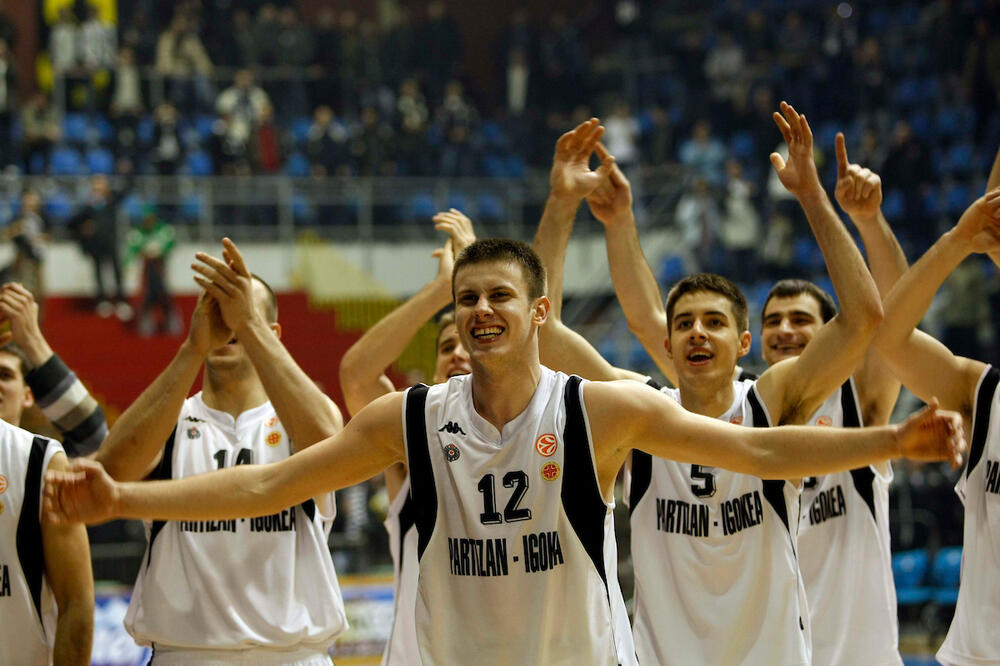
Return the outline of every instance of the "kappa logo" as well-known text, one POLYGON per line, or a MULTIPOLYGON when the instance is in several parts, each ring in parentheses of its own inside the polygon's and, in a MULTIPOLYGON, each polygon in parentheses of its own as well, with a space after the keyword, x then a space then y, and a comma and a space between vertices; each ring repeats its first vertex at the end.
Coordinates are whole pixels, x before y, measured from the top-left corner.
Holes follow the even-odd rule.
POLYGON ((188 439, 197 439, 201 437, 201 432, 195 427, 193 426, 187 429, 187 435, 188 439))
POLYGON ((815 424, 818 426, 826 426, 828 427, 833 425, 833 421, 831 417, 827 415, 824 415, 817 418, 815 424))
POLYGON ((447 444, 443 449, 446 459, 449 463, 457 461, 460 457, 460 451, 458 447, 454 444, 447 444))
POLYGON ((541 476, 547 481, 553 481, 559 478, 561 470, 559 464, 553 461, 551 461, 544 464, 541 469, 541 476))
POLYGON ((744 419, 742 414, 738 414, 740 415, 735 415, 730 419, 730 423, 736 425, 742 425, 744 419))
POLYGON ((0 474, 0 494, 6 491, 8 487, 8 480, 6 476, 0 474))
POLYGON ((266 444, 271 447, 277 446, 282 440, 282 434, 277 431, 273 431, 268 434, 265 440, 266 444))
POLYGON ((272 416, 266 423, 266 427, 271 428, 275 427, 276 426, 278 422, 278 418, 276 416, 272 416))
POLYGON ((557 451, 558 443, 556 435, 549 433, 540 436, 536 441, 535 447, 539 454, 545 457, 550 457, 557 451))
POLYGON ((465 436, 466 434, 459 424, 455 422, 449 421, 443 427, 438 430, 438 432, 446 432, 453 435, 458 434, 465 436))
POLYGON ((182 420, 195 423, 205 423, 204 419, 202 419, 195 417, 191 416, 187 416, 182 420))

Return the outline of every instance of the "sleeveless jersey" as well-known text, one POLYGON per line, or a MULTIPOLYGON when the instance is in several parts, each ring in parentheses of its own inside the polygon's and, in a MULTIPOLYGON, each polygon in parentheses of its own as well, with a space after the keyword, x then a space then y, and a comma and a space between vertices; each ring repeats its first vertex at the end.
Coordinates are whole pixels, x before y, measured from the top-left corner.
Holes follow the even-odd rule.
MULTIPOLYGON (((794 537, 798 528, 799 489, 784 480, 766 480, 713 467, 661 459, 633 450, 629 486, 632 555, 635 579, 634 635, 640 663, 661 665, 718 664, 809 664, 810 642, 807 605, 798 567, 794 537)), ((744 426, 765 427, 770 423, 767 412, 751 380, 734 381, 735 401, 719 419, 744 426)), ((662 392, 680 402, 679 390, 662 388, 662 392)))
POLYGON ((956 487, 965 508, 961 579, 956 609, 946 640, 937 655, 939 661, 950 666, 1000 664, 1000 540, 1000 390, 1000 368, 988 367, 977 384, 967 466, 956 487))
POLYGON ((44 474, 53 456, 63 450, 58 443, 0 421, 0 538, 0 653, 0 664, 42 665, 51 663, 57 616, 54 598, 45 577, 41 522, 41 494, 44 474))
MULTIPOLYGON (((887 463, 804 480, 798 538, 799 561, 810 610, 814 666, 869 664, 876 666, 903 664, 898 649, 898 624, 895 589, 892 575, 888 511, 888 490, 891 479, 891 467, 887 463)), ((808 425, 840 427, 861 427, 863 422, 853 377, 826 400, 809 419, 808 425)))
POLYGON ((390 551, 393 563, 394 613, 391 635, 384 652, 382 662, 383 666, 406 666, 420 663, 414 616, 417 590, 417 535, 414 523, 413 503, 410 497, 410 481, 408 475, 389 507, 384 526, 388 534, 390 551))
MULTIPOLYGON (((139 644, 174 648, 229 649, 316 647, 323 651, 347 626, 340 592, 327 543, 333 510, 331 497, 321 509, 313 499, 270 516, 218 521, 158 521, 146 523, 148 545, 124 622, 127 629, 139 644)), ((182 478, 240 464, 264 464, 288 458, 292 451, 289 439, 270 402, 240 414, 238 418, 204 405, 200 393, 185 400, 176 426, 165 447, 161 463, 150 477, 162 479, 182 478)))
POLYGON ((607 504, 599 486, 583 395, 585 381, 543 368, 536 391, 526 409, 499 432, 475 411, 470 374, 431 387, 419 386, 407 390, 403 413, 408 464, 418 537, 419 576, 416 621, 423 665, 478 663, 494 666, 533 664, 634 665, 637 661, 617 576, 617 552, 613 526, 613 503, 607 504))

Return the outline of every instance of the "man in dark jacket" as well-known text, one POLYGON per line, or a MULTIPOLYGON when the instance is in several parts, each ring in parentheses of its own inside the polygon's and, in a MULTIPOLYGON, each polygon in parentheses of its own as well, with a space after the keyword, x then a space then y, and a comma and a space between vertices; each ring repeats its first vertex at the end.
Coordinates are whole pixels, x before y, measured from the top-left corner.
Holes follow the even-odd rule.
POLYGON ((97 175, 92 178, 91 193, 87 206, 70 221, 70 227, 82 251, 93 260, 97 290, 97 314, 105 318, 115 314, 122 321, 131 320, 133 310, 126 300, 123 288, 121 262, 117 246, 116 221, 117 205, 120 197, 112 194, 108 180, 104 175, 97 175), (104 266, 111 266, 115 283, 114 303, 108 299, 104 281, 104 266))

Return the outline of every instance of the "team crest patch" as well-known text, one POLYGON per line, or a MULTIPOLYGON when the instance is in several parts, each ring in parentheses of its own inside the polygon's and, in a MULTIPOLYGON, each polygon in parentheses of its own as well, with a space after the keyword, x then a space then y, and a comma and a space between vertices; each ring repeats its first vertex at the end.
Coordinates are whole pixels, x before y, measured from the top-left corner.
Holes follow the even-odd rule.
POLYGON ((272 428, 277 425, 278 421, 278 419, 276 416, 272 416, 266 423, 266 427, 271 428, 272 428))
POLYGON ((282 440, 282 434, 277 431, 273 431, 268 434, 265 440, 266 444, 271 447, 277 446, 282 440))
POLYGON ((551 457, 556 451, 558 447, 556 435, 549 433, 540 436, 536 441, 535 447, 539 454, 545 457, 551 457))
POLYGON ((0 493, 5 492, 8 487, 8 480, 6 476, 0 474, 0 493))
POLYGON ((541 469, 541 476, 547 481, 554 481, 560 476, 561 470, 559 464, 553 461, 551 461, 544 464, 541 469))
POLYGON ((826 426, 828 427, 833 425, 832 417, 824 415, 817 418, 815 424, 818 426, 826 426))
POLYGON ((736 425, 742 425, 743 421, 743 417, 741 413, 740 415, 735 415, 730 419, 730 423, 736 425))
POLYGON ((201 434, 198 428, 191 426, 187 431, 187 435, 188 439, 197 439, 201 437, 201 434))
POLYGON ((454 462, 458 460, 460 456, 460 451, 458 447, 454 444, 447 444, 443 449, 447 462, 454 462))

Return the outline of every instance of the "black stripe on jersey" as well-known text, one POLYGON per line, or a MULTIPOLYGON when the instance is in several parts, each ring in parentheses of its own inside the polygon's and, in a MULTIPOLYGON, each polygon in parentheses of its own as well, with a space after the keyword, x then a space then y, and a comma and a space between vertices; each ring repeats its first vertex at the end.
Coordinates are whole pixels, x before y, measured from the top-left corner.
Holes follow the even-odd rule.
POLYGON ((750 380, 757 380, 759 377, 759 375, 742 368, 740 374, 738 378, 739 381, 750 380))
MULTIPOLYGON (((631 479, 629 491, 629 514, 631 515, 649 487, 651 482, 651 456, 644 452, 633 449, 631 463, 631 479)), ((647 385, 659 391, 662 387, 651 378, 646 381, 647 385)))
POLYGON ((314 520, 316 512, 315 503, 313 499, 309 499, 301 504, 303 510, 310 521, 314 520))
MULTIPOLYGON (((158 465, 148 476, 146 480, 169 480, 173 478, 172 463, 175 440, 177 430, 175 426, 168 439, 164 447, 161 459, 158 465)), ((165 526, 166 522, 157 520, 152 522, 147 550, 147 565, 148 567, 151 559, 153 543, 156 537, 165 526)))
POLYGON ((750 405, 753 418, 753 427, 770 427, 770 420, 762 401, 757 392, 756 385, 753 385, 747 393, 747 399, 750 405))
POLYGON ((399 575, 402 576, 405 559, 403 556, 404 550, 404 541, 409 530, 415 526, 415 509, 413 500, 409 490, 398 515, 399 525, 398 545, 399 559, 399 575))
MULTIPOLYGON (((876 512, 873 486, 875 474, 870 465, 850 471, 854 487, 867 506, 874 521, 878 522, 876 512)), ((841 399, 842 421, 843 427, 862 427, 862 420, 858 401, 856 397, 852 383, 849 378, 841 387, 841 399)))
MULTIPOLYGON (((16 548, 20 565, 26 581, 38 618, 42 618, 41 605, 41 592, 45 568, 40 516, 40 495, 44 470, 43 465, 48 442, 45 438, 36 436, 33 441, 29 455, 25 479, 23 500, 16 533, 16 548)), ((12 640, 17 637, 7 637, 12 640)))
POLYGON ((604 522, 607 509, 593 462, 586 420, 581 402, 581 378, 573 375, 567 382, 564 391, 564 401, 566 412, 566 423, 563 435, 565 449, 561 491, 562 504, 570 524, 593 562, 607 589, 607 581, 603 557, 604 539, 604 522))
MULTIPOLYGON (((771 505, 789 533, 791 533, 787 509, 783 491, 786 480, 762 480, 762 490, 765 498, 771 505)), ((753 418, 753 427, 770 427, 769 418, 761 400, 757 394, 756 385, 747 392, 747 399, 750 405, 753 418)))
POLYGON ((978 463, 984 451, 988 432, 991 408, 993 397, 1000 379, 1000 369, 991 367, 982 381, 976 398, 975 413, 975 418, 969 452, 969 459, 965 474, 967 478, 978 463))
POLYGON ((422 384, 418 384, 409 389, 405 397, 406 402, 404 426, 405 430, 406 452, 411 489, 410 496, 413 502, 414 523, 418 531, 418 561, 422 556, 435 526, 437 514, 437 501, 436 488, 428 445, 425 410, 428 387, 422 384))

